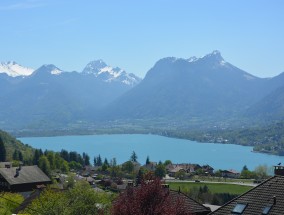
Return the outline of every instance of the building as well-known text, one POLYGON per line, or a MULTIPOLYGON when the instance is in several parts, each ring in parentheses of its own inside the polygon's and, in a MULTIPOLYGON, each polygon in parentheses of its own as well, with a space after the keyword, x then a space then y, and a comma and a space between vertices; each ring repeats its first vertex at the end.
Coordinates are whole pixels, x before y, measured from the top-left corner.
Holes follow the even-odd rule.
POLYGON ((50 178, 37 166, 28 166, 12 167, 8 166, 5 168, 0 168, 0 190, 7 191, 17 192, 30 191, 35 189, 40 186, 50 184, 51 182, 50 178))
POLYGON ((187 210, 188 214, 201 215, 206 215, 210 213, 211 212, 210 208, 206 207, 205 206, 201 204, 184 194, 178 191, 176 191, 170 190, 170 192, 169 194, 174 201, 178 199, 179 199, 184 202, 185 206, 187 210))
POLYGON ((221 172, 221 176, 225 178, 238 178, 240 177, 240 173, 234 170, 230 169, 231 170, 222 170, 221 172))
POLYGON ((275 175, 242 195, 230 201, 215 211, 210 214, 214 215, 230 215, 228 214, 237 215, 280 215, 284 214, 284 167, 279 166, 275 166, 275 175))

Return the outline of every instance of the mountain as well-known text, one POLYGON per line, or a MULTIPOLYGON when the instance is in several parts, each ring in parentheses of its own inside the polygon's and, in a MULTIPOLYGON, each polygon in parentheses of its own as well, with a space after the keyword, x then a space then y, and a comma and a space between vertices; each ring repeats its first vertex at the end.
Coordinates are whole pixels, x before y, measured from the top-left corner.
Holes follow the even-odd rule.
POLYGON ((254 123, 258 121, 268 122, 270 120, 284 119, 284 73, 272 78, 260 78, 242 70, 231 64, 224 59, 219 51, 215 51, 202 57, 191 57, 186 59, 171 57, 160 59, 147 73, 143 80, 134 75, 119 68, 110 66, 101 60, 90 61, 81 72, 71 72, 65 71, 51 64, 44 65, 30 73, 17 71, 18 76, 12 74, 13 65, 19 65, 14 63, 1 64, 3 68, 10 67, 0 74, 0 128, 5 129, 55 129, 59 128, 70 129, 89 129, 103 125, 112 126, 123 124, 128 126, 132 123, 141 123, 138 125, 163 128, 175 126, 180 127, 198 126, 211 127, 216 124, 224 124, 232 126, 233 124, 254 123))
POLYGON ((14 128, 29 128, 33 129, 43 127, 47 128, 56 127, 65 127, 72 124, 89 121, 92 115, 133 87, 139 80, 138 78, 129 84, 125 78, 129 76, 125 71, 122 72, 110 81, 107 79, 92 74, 73 72, 67 72, 60 69, 54 65, 50 64, 42 66, 26 77, 16 81, 17 77, 11 77, 6 74, 0 74, 0 81, 1 85, 0 96, 1 101, 0 106, 0 126, 7 129, 14 128))
POLYGON ((280 84, 272 86, 269 79, 256 77, 232 65, 224 60, 219 51, 213 51, 212 53, 200 58, 193 57, 186 59, 170 57, 159 60, 148 72, 141 83, 123 95, 102 112, 100 115, 110 120, 139 119, 145 120, 154 119, 170 120, 181 123, 189 123, 198 121, 202 123, 227 120, 233 118, 237 119, 250 107, 272 91, 280 84))
POLYGON ((13 77, 24 76, 28 76, 32 74, 34 70, 30 68, 26 67, 24 67, 20 65, 13 61, 10 61, 6 62, 0 63, 0 73, 4 73, 8 75, 9 76, 13 77))
POLYGON ((121 82, 127 85, 133 86, 139 83, 141 80, 140 78, 136 76, 132 73, 128 74, 125 70, 121 69, 118 67, 113 68, 113 67, 107 65, 104 61, 100 60, 97 60, 89 62, 82 72, 83 74, 88 75, 93 75, 103 81, 108 82, 121 82))

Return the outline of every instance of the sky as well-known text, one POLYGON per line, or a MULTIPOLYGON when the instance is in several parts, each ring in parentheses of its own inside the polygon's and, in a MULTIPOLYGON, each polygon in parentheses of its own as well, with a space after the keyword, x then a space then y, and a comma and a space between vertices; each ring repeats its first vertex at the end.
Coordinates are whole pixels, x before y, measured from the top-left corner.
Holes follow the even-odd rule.
POLYGON ((147 72, 159 59, 171 56, 183 58, 188 58, 192 56, 200 57, 210 53, 214 50, 219 50, 226 61, 258 77, 273 77, 284 71, 284 1, 280 0, 166 0, 80 0, 0 0, 0 62, 12 60, 24 66, 31 67, 35 69, 44 64, 53 64, 65 71, 82 71, 86 64, 92 60, 101 59, 111 66, 118 66, 143 78, 147 72))

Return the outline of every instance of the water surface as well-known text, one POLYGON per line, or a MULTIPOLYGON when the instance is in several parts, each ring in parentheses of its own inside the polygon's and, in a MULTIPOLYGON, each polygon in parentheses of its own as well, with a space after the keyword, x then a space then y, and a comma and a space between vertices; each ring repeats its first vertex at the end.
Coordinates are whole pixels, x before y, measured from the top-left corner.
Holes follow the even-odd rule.
POLYGON ((130 158, 132 151, 135 151, 138 156, 138 161, 142 164, 144 164, 148 155, 151 161, 160 161, 170 160, 174 163, 197 163, 201 165, 205 164, 209 164, 215 169, 234 169, 240 171, 244 165, 247 165, 250 170, 253 170, 256 166, 265 164, 269 166, 273 166, 280 162, 284 163, 284 157, 277 156, 252 152, 253 148, 245 146, 226 144, 200 143, 193 141, 166 137, 154 135, 128 134, 121 134, 117 135, 97 135, 75 136, 40 137, 23 138, 19 138, 23 143, 31 145, 32 147, 50 150, 59 151, 63 149, 80 153, 86 152, 91 158, 92 163, 94 157, 100 154, 103 159, 106 157, 109 160, 115 157, 117 159, 117 163, 122 163, 130 158))

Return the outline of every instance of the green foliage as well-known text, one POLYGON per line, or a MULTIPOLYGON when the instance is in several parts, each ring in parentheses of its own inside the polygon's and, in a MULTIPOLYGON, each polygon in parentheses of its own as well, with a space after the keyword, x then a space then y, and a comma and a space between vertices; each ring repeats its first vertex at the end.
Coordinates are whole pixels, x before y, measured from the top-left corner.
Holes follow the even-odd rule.
POLYGON ((147 156, 146 161, 146 165, 150 164, 150 161, 149 156, 147 156))
POLYGON ((102 166, 102 160, 100 154, 96 157, 94 157, 94 166, 102 166))
POLYGON ((114 199, 114 195, 102 192, 96 192, 90 187, 88 183, 82 181, 77 183, 76 183, 74 187, 64 192, 57 190, 47 189, 41 194, 39 198, 35 199, 23 213, 25 214, 42 215, 71 215, 78 214, 87 215, 106 214, 110 214, 110 209, 112 200, 114 199))
POLYGON ((187 182, 168 182, 169 186, 170 184, 170 189, 177 190, 181 189, 182 192, 187 193, 192 189, 193 189, 195 186, 198 190, 200 186, 204 186, 206 185, 211 192, 214 193, 228 193, 238 195, 240 195, 246 192, 252 188, 253 187, 240 185, 235 184, 217 183, 207 183, 199 182, 201 183, 187 182))
POLYGON ((4 144, 4 142, 0 136, 0 162, 5 162, 6 160, 6 148, 4 144))
POLYGON ((129 161, 125 162, 122 166, 122 170, 127 172, 128 173, 132 173, 134 170, 134 165, 132 161, 129 161))
POLYGON ((164 165, 160 163, 160 164, 157 165, 155 171, 155 176, 161 178, 163 178, 166 174, 166 169, 164 165))
POLYGON ((13 211, 22 203, 24 199, 22 195, 14 193, 10 193, 6 192, 8 193, 0 193, 1 198, 0 199, 0 214, 3 215, 8 215, 13 214, 13 211))
POLYGON ((185 171, 179 171, 175 173, 175 178, 177 178, 181 180, 184 180, 186 175, 185 171))
POLYGON ((73 161, 72 161, 68 163, 70 169, 77 170, 78 170, 82 169, 82 165, 80 163, 73 161))
POLYGON ((256 167, 254 173, 255 171, 255 174, 258 180, 259 179, 264 179, 268 177, 268 170, 269 172, 267 165, 260 165, 256 167))
POLYGON ((136 155, 135 151, 133 151, 131 157, 130 156, 130 161, 135 162, 137 162, 137 157, 138 159, 137 153, 136 155))
POLYGON ((46 156, 45 157, 44 155, 40 157, 38 167, 39 165, 39 167, 46 175, 50 176, 51 170, 50 164, 49 161, 46 156))
POLYGON ((19 160, 24 161, 24 163, 29 164, 31 163, 31 159, 33 156, 33 148, 29 146, 24 144, 20 141, 13 137, 9 134, 8 133, 1 130, 0 131, 0 139, 5 143, 6 153, 6 160, 8 161, 12 161, 13 157, 13 153, 14 153, 16 149, 20 154, 21 158, 21 160, 19 156, 19 160))
POLYGON ((171 160, 166 160, 164 163, 165 167, 166 166, 173 163, 172 162, 171 160))

